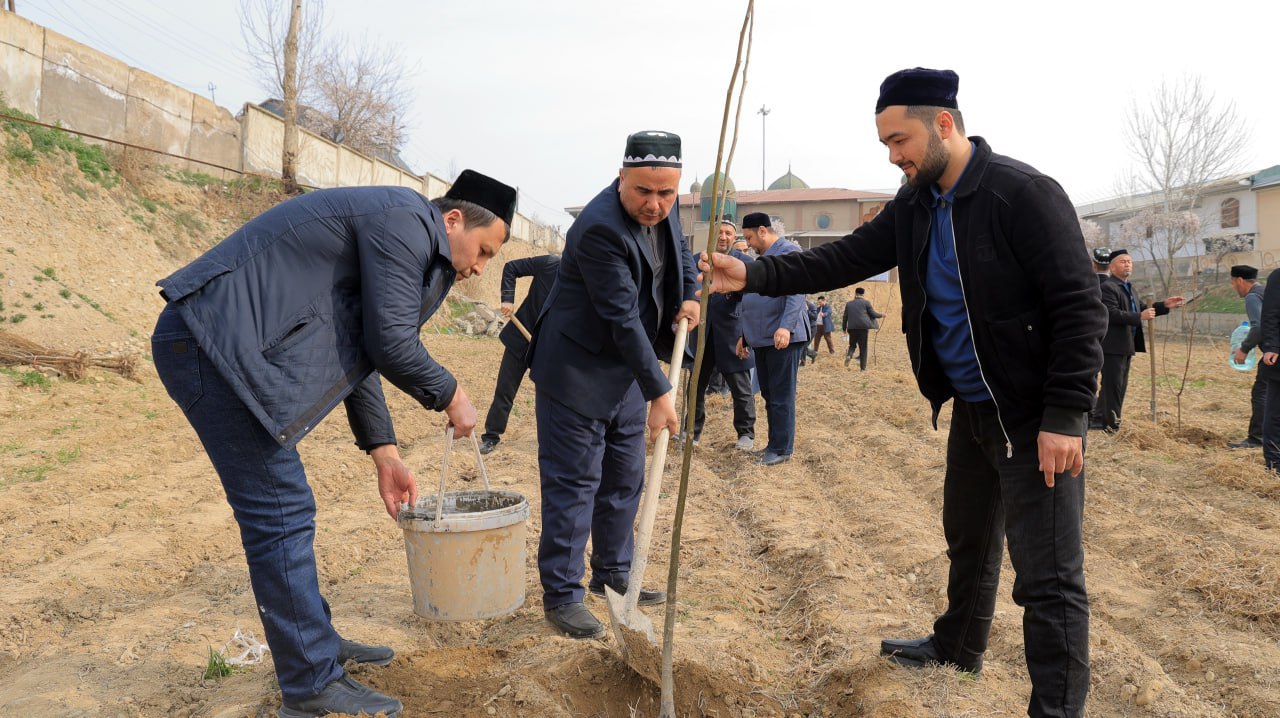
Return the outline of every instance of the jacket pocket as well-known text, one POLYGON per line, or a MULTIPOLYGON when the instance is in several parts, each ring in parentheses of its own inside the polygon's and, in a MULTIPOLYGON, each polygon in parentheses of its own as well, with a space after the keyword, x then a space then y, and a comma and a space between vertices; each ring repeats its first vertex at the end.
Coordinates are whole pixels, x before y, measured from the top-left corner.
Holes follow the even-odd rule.
POLYGON ((294 318, 283 324, 286 328, 266 343, 261 351, 264 358, 269 360, 305 339, 319 323, 316 310, 312 306, 308 306, 294 318))
POLYGON ((990 338, 990 345, 997 358, 1005 378, 1002 383, 1019 398, 1038 401, 1041 395, 1046 367, 1046 350, 1043 343, 1042 317, 1038 311, 1028 311, 1010 319, 986 322, 990 338))

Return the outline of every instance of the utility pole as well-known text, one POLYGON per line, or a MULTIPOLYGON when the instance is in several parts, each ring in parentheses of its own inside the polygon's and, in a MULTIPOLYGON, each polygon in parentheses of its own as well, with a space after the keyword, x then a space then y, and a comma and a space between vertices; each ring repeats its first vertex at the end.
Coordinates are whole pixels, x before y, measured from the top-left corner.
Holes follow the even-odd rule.
POLYGON ((282 175, 285 191, 292 194, 299 190, 296 179, 296 163, 299 147, 297 123, 297 98, 298 92, 297 69, 298 39, 302 10, 302 0, 292 0, 289 25, 284 48, 284 99, 284 136, 282 154, 282 175))
POLYGON ((762 190, 767 190, 766 179, 766 170, 765 165, 766 151, 766 142, 765 121, 768 115, 772 111, 763 105, 758 112, 762 118, 762 190))

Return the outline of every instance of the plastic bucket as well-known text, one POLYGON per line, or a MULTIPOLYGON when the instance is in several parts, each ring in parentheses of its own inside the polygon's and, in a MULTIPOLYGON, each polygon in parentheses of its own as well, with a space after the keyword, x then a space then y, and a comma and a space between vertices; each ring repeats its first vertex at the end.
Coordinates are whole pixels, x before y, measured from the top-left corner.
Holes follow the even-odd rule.
POLYGON ((446 492, 437 518, 439 494, 420 498, 415 508, 402 508, 398 522, 403 531, 415 614, 428 619, 440 621, 468 621, 492 618, 512 613, 523 604, 525 596, 526 524, 530 511, 529 504, 521 494, 501 489, 446 492))

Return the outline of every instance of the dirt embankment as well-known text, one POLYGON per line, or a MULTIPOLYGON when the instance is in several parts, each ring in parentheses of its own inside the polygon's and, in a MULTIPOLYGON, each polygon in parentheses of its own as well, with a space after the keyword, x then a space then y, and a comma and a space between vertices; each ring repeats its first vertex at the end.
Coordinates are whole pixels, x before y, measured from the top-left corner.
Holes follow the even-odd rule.
MULTIPOLYGON (((728 400, 709 398, 707 427, 693 467, 676 638, 681 716, 938 716, 1023 714, 1028 691, 1018 610, 1008 597, 1012 573, 1006 565, 986 669, 977 681, 943 670, 919 672, 893 667, 875 656, 880 637, 924 635, 942 604, 947 565, 940 524, 944 431, 933 432, 906 361, 891 287, 873 286, 873 303, 891 316, 873 342, 875 361, 866 374, 844 368, 837 354, 801 369, 796 456, 782 467, 761 470, 734 450, 728 400)), ((210 648, 221 651, 238 629, 261 636, 234 521, 198 442, 147 367, 139 384, 102 372, 82 381, 38 381, 17 370, 0 378, 0 715, 268 716, 279 703, 269 661, 220 679, 203 679, 210 648)), ((1280 716, 1280 483, 1263 473, 1257 452, 1232 453, 1221 445, 1245 429, 1250 377, 1226 369, 1222 347, 1196 346, 1178 429, 1171 388, 1186 356, 1176 344, 1159 342, 1160 424, 1146 420, 1146 363, 1135 364, 1126 429, 1116 436, 1089 435, 1087 569, 1093 604, 1091 716, 1280 716)), ((369 460, 354 449, 341 415, 329 418, 301 447, 319 505, 317 549, 323 584, 340 631, 354 639, 390 643, 400 654, 389 667, 355 669, 360 679, 403 698, 408 716, 656 716, 658 691, 620 662, 612 645, 555 638, 542 620, 534 559, 540 521, 532 391, 519 395, 507 436, 486 464, 496 485, 522 492, 532 503, 525 606, 509 617, 481 623, 433 624, 412 614, 401 536, 380 507, 369 460)), ((146 350, 147 333, 160 304, 152 283, 236 225, 250 200, 171 180, 106 189, 76 184, 72 165, 0 163, 0 289, 6 315, 28 315, 4 328, 57 348, 146 350)), ((501 351, 496 340, 429 334, 429 350, 457 373, 482 412, 487 406, 501 351)), ((424 486, 435 483, 442 418, 387 389, 405 454, 424 486)), ((674 496, 663 498, 650 583, 662 583, 674 496)), ((496 266, 476 293, 496 295, 496 266)), ((469 473, 466 452, 456 453, 460 473, 469 473)))

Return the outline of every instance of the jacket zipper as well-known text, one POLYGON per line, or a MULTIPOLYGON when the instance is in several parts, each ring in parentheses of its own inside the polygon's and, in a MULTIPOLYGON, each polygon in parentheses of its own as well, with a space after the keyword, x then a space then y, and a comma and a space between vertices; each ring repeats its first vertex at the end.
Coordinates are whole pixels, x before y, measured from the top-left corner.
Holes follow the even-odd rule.
MULTIPOLYGON (((966 322, 970 332, 971 343, 982 381, 996 408, 998 424, 1006 441, 1006 458, 1012 458, 1012 443, 1003 423, 999 404, 985 377, 978 351, 969 310, 962 272, 960 266, 958 251, 954 229, 954 213, 950 229, 953 251, 956 258, 957 276, 961 284, 962 296, 962 301, 965 307, 966 322)), ((951 208, 955 207, 952 202, 951 208)))

